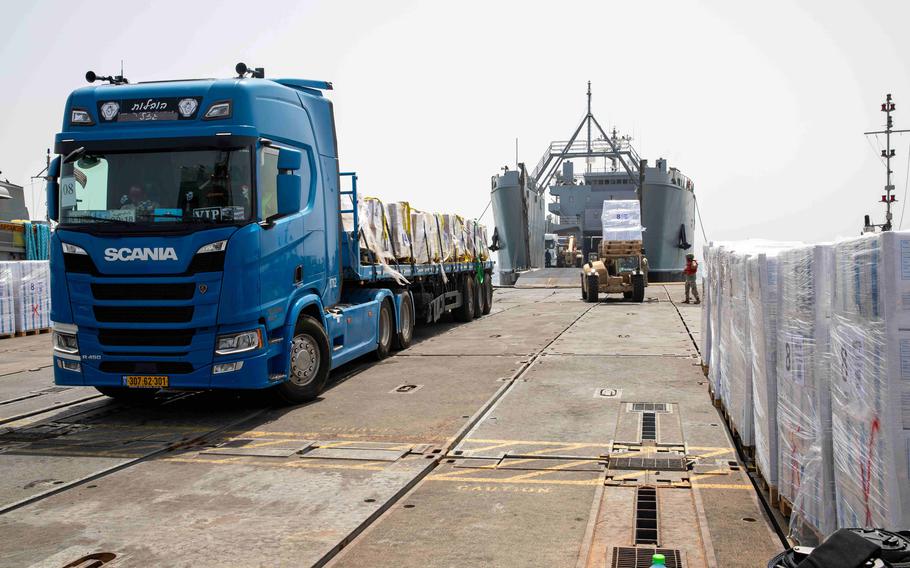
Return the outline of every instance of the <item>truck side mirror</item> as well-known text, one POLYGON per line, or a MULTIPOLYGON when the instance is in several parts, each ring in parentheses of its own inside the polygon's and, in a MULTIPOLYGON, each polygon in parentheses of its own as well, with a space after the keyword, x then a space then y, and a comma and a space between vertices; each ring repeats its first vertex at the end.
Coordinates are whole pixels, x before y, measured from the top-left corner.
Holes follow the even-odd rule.
POLYGON ((301 205, 301 176, 294 173, 302 167, 302 153, 298 150, 287 148, 280 148, 278 158, 278 170, 277 191, 278 211, 279 217, 299 212, 301 205))
POLYGON ((47 174, 46 194, 47 210, 48 218, 54 221, 59 221, 59 179, 61 163, 59 155, 49 163, 47 174))

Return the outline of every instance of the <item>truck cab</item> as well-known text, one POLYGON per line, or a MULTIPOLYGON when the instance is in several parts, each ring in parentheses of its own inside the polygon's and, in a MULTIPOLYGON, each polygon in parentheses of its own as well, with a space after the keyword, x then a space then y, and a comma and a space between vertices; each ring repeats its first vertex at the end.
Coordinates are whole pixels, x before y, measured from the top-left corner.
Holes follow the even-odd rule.
POLYGON ((62 128, 55 140, 56 158, 49 168, 47 197, 49 216, 58 223, 50 245, 52 309, 56 384, 94 386, 107 395, 132 399, 149 397, 159 389, 274 389, 286 402, 301 402, 318 396, 331 369, 365 353, 387 354, 391 340, 402 334, 401 313, 406 310, 412 330, 414 305, 409 291, 398 286, 344 285, 345 272, 357 272, 356 238, 342 230, 340 178, 332 103, 322 95, 332 84, 318 80, 249 78, 243 73, 238 78, 93 85, 73 91, 66 102, 62 128))

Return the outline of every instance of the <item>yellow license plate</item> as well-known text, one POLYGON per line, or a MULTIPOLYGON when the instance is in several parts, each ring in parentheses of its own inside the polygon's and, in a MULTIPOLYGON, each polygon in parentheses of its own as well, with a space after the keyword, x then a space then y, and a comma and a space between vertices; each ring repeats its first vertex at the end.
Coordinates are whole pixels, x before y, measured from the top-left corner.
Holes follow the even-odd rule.
POLYGON ((132 388, 167 388, 169 385, 169 380, 168 376, 127 376, 123 377, 125 386, 132 388))

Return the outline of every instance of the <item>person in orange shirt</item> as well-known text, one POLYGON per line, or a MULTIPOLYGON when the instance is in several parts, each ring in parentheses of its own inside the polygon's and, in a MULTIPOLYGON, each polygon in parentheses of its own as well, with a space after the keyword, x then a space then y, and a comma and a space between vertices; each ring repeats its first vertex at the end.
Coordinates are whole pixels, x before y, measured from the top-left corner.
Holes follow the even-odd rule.
POLYGON ((695 299, 695 304, 700 304, 700 299, 697 287, 696 276, 698 269, 698 265, 693 253, 686 254, 686 264, 683 270, 685 278, 685 300, 683 303, 690 303, 690 289, 695 299))

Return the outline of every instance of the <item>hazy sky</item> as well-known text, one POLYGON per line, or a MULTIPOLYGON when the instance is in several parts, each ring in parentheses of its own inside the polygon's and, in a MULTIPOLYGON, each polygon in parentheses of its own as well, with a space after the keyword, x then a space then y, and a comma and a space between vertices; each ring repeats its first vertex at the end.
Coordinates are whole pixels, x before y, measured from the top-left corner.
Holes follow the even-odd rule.
MULTIPOLYGON (((16 2, 0 1, 3 37, 0 41, 0 169, 11 182, 24 184, 43 167, 44 153, 61 125, 63 105, 68 92, 83 85, 85 70, 115 74, 122 58, 130 81, 230 76, 237 61, 266 68, 267 75, 332 80, 342 169, 359 171, 362 192, 389 200, 410 200, 414 206, 478 216, 489 200, 490 176, 514 160, 515 137, 520 138, 520 156, 532 169, 551 140, 567 138, 584 114, 586 80, 593 81, 594 111, 601 123, 635 135, 638 152, 652 162, 662 155, 694 180, 708 239, 776 238, 814 241, 858 233, 864 212, 883 217, 879 197, 885 180, 876 139, 861 134, 884 124, 878 104, 891 91, 897 104, 896 126, 910 128, 910 78, 908 72, 910 2, 808 1, 529 2, 280 1, 258 2, 16 2)), ((897 139, 896 181, 898 200, 903 199, 910 145, 910 134, 897 139)))

